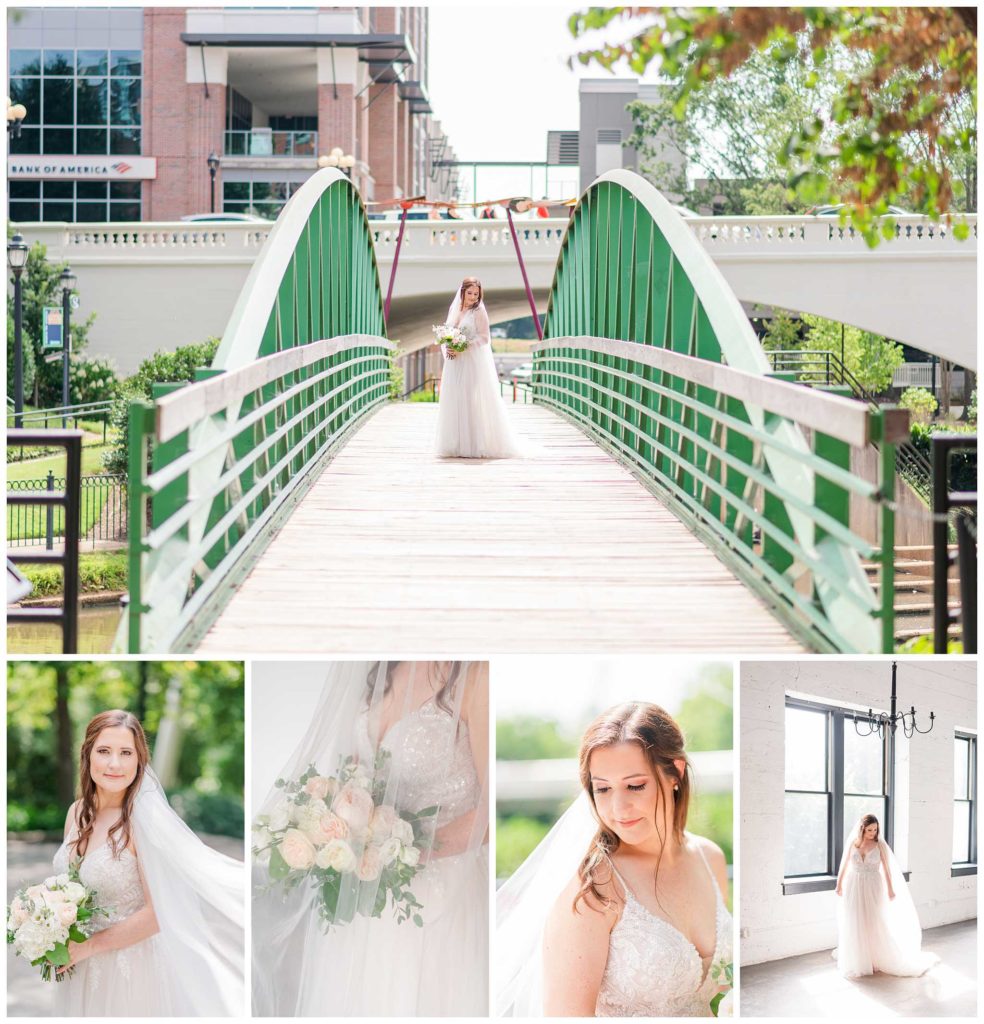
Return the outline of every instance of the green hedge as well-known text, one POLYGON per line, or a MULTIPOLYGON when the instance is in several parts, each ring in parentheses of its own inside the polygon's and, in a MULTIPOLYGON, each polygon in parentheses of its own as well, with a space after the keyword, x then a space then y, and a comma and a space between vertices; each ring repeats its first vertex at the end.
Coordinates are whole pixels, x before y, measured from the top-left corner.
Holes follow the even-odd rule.
MULTIPOLYGON (((977 491, 977 458, 975 452, 962 451, 953 453, 950 458, 951 474, 951 489, 957 491, 977 491)), ((917 422, 911 423, 911 437, 913 446, 931 461, 932 455, 931 438, 934 433, 956 434, 963 433, 976 433, 976 427, 949 427, 942 430, 939 425, 917 422)))
POLYGON ((244 811, 242 802, 222 793, 201 793, 190 788, 170 795, 170 803, 189 827, 197 832, 241 838, 244 830, 244 811))
MULTIPOLYGON (((96 552, 80 554, 80 590, 84 593, 108 591, 123 591, 127 589, 128 569, 127 553, 123 552, 96 552)), ((25 565, 21 570, 34 586, 31 597, 43 597, 61 595, 63 590, 61 567, 47 565, 25 565)))

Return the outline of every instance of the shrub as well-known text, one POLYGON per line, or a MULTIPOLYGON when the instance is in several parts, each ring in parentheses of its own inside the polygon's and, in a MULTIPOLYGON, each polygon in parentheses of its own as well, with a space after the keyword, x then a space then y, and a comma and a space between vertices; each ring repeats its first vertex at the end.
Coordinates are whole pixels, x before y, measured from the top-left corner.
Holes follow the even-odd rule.
POLYGON ((172 352, 158 351, 142 363, 135 374, 123 382, 110 414, 110 424, 116 440, 103 457, 103 465, 108 472, 127 476, 129 467, 128 436, 129 405, 136 399, 152 400, 154 383, 192 382, 197 369, 211 366, 219 345, 219 339, 212 337, 203 342, 179 347, 172 352))
POLYGON ((65 811, 53 804, 45 805, 39 805, 10 801, 7 806, 7 827, 10 832, 40 831, 61 833, 64 827, 65 819, 65 811))
POLYGON ((115 398, 120 388, 120 382, 113 364, 109 359, 84 356, 73 360, 70 366, 70 392, 72 404, 83 404, 109 401, 115 398))
POLYGON ((975 388, 971 394, 971 399, 967 409, 967 420, 976 427, 977 421, 977 389, 975 388))
POLYGON ((929 423, 938 407, 938 402, 929 389, 914 387, 909 387, 902 393, 899 403, 901 407, 910 411, 914 421, 925 424, 929 423))
POLYGON ((242 801, 221 793, 202 793, 192 789, 186 789, 170 795, 171 802, 177 812, 191 829, 197 832, 241 838, 243 834, 244 822, 244 811, 242 801))
MULTIPOLYGON (((126 552, 96 552, 80 554, 80 590, 84 593, 111 591, 123 591, 127 590, 128 568, 126 552)), ((26 565, 22 571, 33 584, 32 597, 44 597, 61 595, 63 591, 62 574, 60 567, 47 565, 26 565)))

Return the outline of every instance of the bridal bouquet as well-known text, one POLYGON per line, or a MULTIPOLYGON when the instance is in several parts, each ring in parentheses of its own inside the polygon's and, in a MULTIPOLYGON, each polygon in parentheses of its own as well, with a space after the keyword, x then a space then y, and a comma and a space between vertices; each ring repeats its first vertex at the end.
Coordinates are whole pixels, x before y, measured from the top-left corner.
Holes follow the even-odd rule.
POLYGON ((7 910, 7 943, 13 945, 16 954, 29 960, 32 966, 40 966, 41 979, 61 981, 72 972, 55 973, 54 968, 69 964, 68 941, 82 943, 91 936, 91 920, 94 915, 105 912, 96 906, 96 894, 79 881, 78 861, 72 864, 68 872, 47 878, 44 882, 19 890, 7 910))
POLYGON ((448 324, 432 326, 436 341, 445 346, 451 352, 458 354, 464 352, 468 347, 469 343, 467 338, 461 330, 448 324))
POLYGON ((713 964, 710 973, 721 989, 711 1000, 711 1007, 712 1015, 716 1017, 734 1017, 733 962, 722 960, 713 964))
POLYGON ((290 890, 307 881, 317 890, 316 899, 325 926, 349 924, 356 914, 379 918, 390 900, 398 923, 410 919, 418 926, 424 924, 418 912, 422 907, 408 888, 420 868, 421 855, 431 845, 426 833, 437 809, 431 806, 413 814, 398 814, 394 807, 384 803, 387 751, 379 751, 372 772, 352 757, 343 759, 335 775, 322 775, 313 764, 296 780, 278 779, 275 786, 285 794, 283 804, 272 814, 258 816, 253 825, 253 854, 258 863, 267 866, 271 883, 290 890), (341 892, 359 891, 356 899, 339 900, 341 892), (356 882, 377 883, 359 887, 356 882))

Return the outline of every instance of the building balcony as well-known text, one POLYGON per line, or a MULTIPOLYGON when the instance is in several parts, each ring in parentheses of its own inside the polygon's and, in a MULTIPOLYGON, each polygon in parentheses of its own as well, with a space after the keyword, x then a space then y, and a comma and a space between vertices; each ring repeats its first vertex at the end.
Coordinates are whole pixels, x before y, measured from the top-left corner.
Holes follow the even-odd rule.
POLYGON ((250 130, 226 130, 224 137, 224 156, 236 157, 279 158, 316 158, 318 154, 318 132, 309 130, 293 131, 281 131, 264 128, 255 128, 250 130))

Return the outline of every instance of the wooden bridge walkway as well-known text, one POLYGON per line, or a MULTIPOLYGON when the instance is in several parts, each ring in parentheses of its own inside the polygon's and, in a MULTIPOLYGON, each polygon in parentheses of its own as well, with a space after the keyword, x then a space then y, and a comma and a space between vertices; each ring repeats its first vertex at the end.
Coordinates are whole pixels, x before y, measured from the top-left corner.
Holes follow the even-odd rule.
POLYGON ((199 653, 313 653, 378 655, 465 656, 510 652, 576 650, 580 652, 797 651, 802 647, 754 594, 624 468, 564 419, 539 406, 510 406, 517 427, 535 448, 529 459, 499 461, 441 460, 430 454, 437 408, 427 404, 394 404, 378 411, 333 459, 274 538, 198 647, 199 653))

